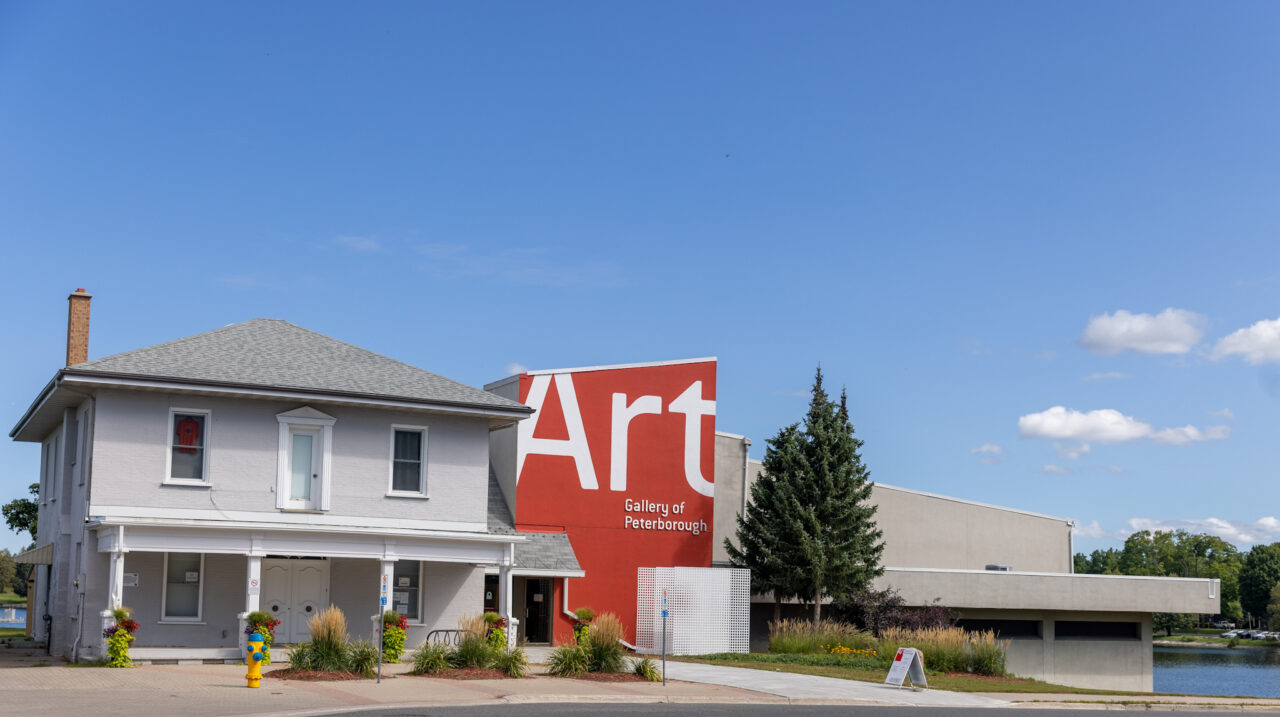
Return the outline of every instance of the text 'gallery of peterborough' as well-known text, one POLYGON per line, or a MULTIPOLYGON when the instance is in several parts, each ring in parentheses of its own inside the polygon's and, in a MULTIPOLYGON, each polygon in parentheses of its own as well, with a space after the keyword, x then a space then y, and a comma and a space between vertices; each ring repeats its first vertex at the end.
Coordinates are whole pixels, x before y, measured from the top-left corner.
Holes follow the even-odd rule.
MULTIPOLYGON (((81 290, 70 295, 66 365, 41 389, 9 435, 41 446, 39 536, 21 560, 35 565, 31 628, 58 658, 100 658, 103 626, 113 608, 128 604, 139 624, 134 660, 239 659, 245 614, 264 609, 278 618, 277 643, 305 641, 309 616, 332 603, 370 638, 381 583, 393 586, 390 606, 409 618, 408 645, 417 646, 434 630, 456 628, 459 616, 491 609, 510 618, 523 641, 548 644, 569 639, 577 606, 616 613, 635 639, 639 568, 728 566, 724 545, 762 467, 748 457, 748 439, 715 430, 717 360, 710 358, 526 372, 477 389, 280 320, 257 319, 104 358, 88 359, 89 295, 81 290)), ((1217 580, 1072 575, 1070 520, 878 484, 871 493, 885 546, 877 588, 895 587, 910 606, 940 603, 956 610, 966 626, 995 630, 1009 641, 1007 665, 1011 673, 1067 685, 1151 691, 1153 612, 1218 613, 1217 580)), ((765 643, 772 602, 759 602, 750 609, 752 643, 765 643)))

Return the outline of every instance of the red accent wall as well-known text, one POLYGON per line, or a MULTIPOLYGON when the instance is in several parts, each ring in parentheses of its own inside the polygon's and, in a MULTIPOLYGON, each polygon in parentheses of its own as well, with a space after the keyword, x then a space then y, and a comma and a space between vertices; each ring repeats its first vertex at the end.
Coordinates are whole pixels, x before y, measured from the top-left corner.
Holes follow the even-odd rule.
MULTIPOLYGON (((532 432, 522 435, 519 448, 525 459, 518 478, 516 523, 519 530, 566 530, 586 577, 569 580, 569 610, 585 605, 620 616, 630 640, 634 640, 637 567, 711 565, 713 498, 694 487, 714 478, 714 408, 716 363, 708 362, 560 373, 554 376, 521 375, 519 399, 527 404, 536 381, 545 386, 545 397, 531 418, 532 432), (643 396, 657 396, 639 404, 662 412, 637 414, 627 425, 626 487, 611 485, 615 394, 623 394, 628 408, 643 396), (564 448, 573 433, 569 417, 576 404, 595 476, 596 487, 584 487, 588 472, 570 456, 545 454, 564 448), (689 400, 697 400, 699 412, 713 411, 696 419, 693 446, 686 445, 689 400), (570 384, 577 403, 569 402, 563 388, 570 384), (687 412, 671 411, 673 401, 687 412), (550 443, 524 440, 529 437, 554 441, 550 443), (696 465, 697 476, 687 476, 696 465)), ((554 580, 554 641, 560 643, 572 636, 572 620, 562 614, 564 580, 554 580)))

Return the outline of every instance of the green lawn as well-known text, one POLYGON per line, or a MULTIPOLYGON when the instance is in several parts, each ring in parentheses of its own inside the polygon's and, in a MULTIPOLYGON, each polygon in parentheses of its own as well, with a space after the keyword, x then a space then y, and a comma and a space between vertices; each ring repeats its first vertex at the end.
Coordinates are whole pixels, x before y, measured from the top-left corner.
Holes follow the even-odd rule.
POLYGON ((16 593, 10 592, 2 592, 0 595, 0 606, 25 606, 27 602, 26 597, 17 595, 16 593))
MULTIPOLYGON (((1165 642, 1203 644, 1226 645, 1230 642, 1230 638, 1222 638, 1217 636, 1181 634, 1176 634, 1170 638, 1161 634, 1157 634, 1152 637, 1156 642, 1165 642)), ((1237 640, 1237 645, 1248 646, 1280 647, 1280 642, 1268 640, 1237 640)))
MULTIPOLYGON (((929 687, 938 689, 961 692, 1070 694, 1120 695, 1151 696, 1147 693, 1097 690, 1063 686, 1028 679, 951 673, 927 673, 929 687)), ((804 665, 775 661, 767 654, 756 653, 751 655, 733 656, 726 655, 675 658, 682 660, 735 667, 821 676, 883 684, 887 671, 880 669, 866 669, 838 666, 804 665)))

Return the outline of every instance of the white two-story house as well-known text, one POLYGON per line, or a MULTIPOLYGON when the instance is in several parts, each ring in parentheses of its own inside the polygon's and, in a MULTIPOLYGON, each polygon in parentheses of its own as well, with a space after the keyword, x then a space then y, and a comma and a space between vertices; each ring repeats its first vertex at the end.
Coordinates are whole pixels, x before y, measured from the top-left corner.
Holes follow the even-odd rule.
POLYGON ((9 435, 16 440, 42 444, 38 546, 26 559, 37 564, 35 604, 38 635, 48 638, 51 654, 75 660, 98 657, 107 610, 125 604, 140 624, 134 656, 238 658, 244 614, 261 608, 280 618, 277 643, 308 640, 307 619, 331 603, 345 611, 353 636, 371 637, 371 618, 385 608, 405 613, 410 623, 409 645, 419 644, 431 630, 455 628, 458 616, 484 609, 486 571, 498 573, 499 610, 511 617, 511 575, 519 534, 489 530, 489 431, 529 415, 524 405, 282 321, 257 319, 158 345, 87 361, 89 294, 71 294, 67 365, 44 387, 9 435))

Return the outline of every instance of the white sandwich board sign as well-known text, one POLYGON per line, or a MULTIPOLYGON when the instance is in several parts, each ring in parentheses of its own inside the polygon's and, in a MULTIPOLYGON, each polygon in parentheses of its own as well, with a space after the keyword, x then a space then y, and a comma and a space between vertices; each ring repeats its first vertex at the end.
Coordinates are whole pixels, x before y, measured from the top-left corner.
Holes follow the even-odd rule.
POLYGON ((924 672, 923 654, 915 648, 899 647, 884 683, 902 687, 905 679, 909 679, 912 686, 928 687, 924 672))

